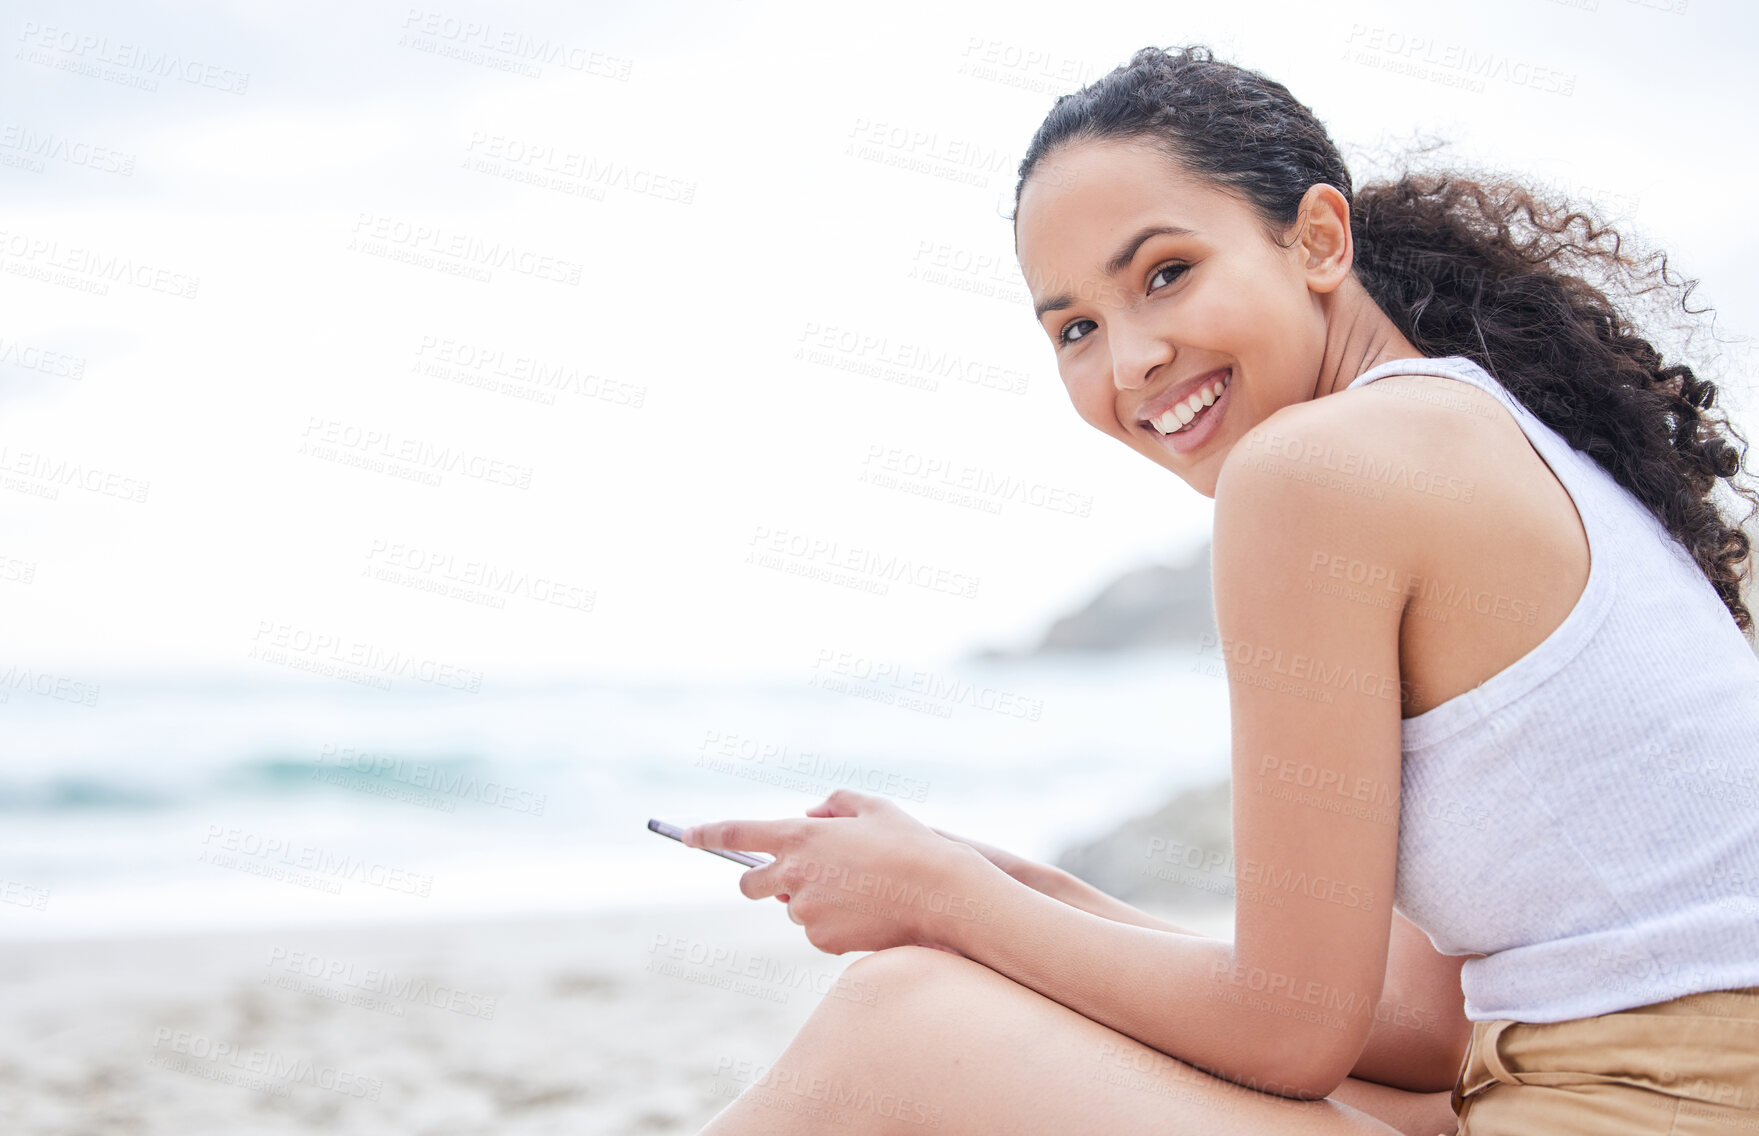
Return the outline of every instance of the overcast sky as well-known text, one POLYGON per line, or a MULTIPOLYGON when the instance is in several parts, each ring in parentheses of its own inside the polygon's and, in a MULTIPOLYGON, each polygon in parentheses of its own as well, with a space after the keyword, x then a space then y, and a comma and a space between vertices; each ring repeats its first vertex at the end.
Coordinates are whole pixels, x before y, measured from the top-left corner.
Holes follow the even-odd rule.
MULTIPOLYGON (((1471 5, 1233 3, 1108 5, 767 3, 413 6, 346 4, 152 3, 6 5, 0 91, 0 595, 6 663, 77 676, 141 667, 250 670, 252 647, 325 639, 338 652, 400 651, 508 678, 530 671, 654 675, 803 669, 824 648, 935 663, 981 645, 1019 643, 1123 569, 1181 557, 1207 535, 1212 503, 1075 417, 1013 261, 1008 212, 1019 156, 1056 95, 1101 75, 1142 45, 1200 41, 1283 82, 1321 117, 1365 181, 1367 152, 1421 133, 1453 141, 1453 154, 1600 199, 1700 284, 1729 337, 1756 331, 1754 14, 1734 0, 1503 0, 1471 5), (915 584, 882 579, 898 557, 921 568, 915 584), (1494 60, 1488 79, 1463 69, 1466 57, 1494 60)), ((1751 435, 1750 390, 1727 392, 1751 435)))

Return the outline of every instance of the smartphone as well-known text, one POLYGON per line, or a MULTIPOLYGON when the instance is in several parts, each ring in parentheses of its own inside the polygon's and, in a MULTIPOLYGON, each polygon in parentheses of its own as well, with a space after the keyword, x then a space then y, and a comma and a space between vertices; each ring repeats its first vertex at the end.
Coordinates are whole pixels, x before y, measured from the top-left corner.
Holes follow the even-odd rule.
MULTIPOLYGON (((714 849, 699 849, 737 862, 750 867, 761 867, 769 865, 772 860, 737 851, 714 849)), ((650 819, 647 824, 649 830, 675 840, 682 841, 682 827, 655 819, 650 819)))

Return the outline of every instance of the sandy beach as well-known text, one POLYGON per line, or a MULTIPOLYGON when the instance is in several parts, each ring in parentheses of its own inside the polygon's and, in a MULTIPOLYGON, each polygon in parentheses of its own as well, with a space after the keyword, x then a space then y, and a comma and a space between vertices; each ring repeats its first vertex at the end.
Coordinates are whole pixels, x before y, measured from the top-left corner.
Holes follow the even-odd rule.
MULTIPOLYGON (((823 997, 840 995, 836 978, 858 955, 828 956, 813 948, 777 904, 737 900, 712 907, 630 909, 578 917, 240 932, 199 936, 10 943, 0 946, 0 978, 8 1011, 0 1023, 0 1111, 6 1131, 24 1136, 244 1136, 308 1132, 380 1134, 694 1133, 771 1062, 823 997)), ((1212 910, 1170 916, 1209 933, 1228 933, 1232 916, 1212 910)))

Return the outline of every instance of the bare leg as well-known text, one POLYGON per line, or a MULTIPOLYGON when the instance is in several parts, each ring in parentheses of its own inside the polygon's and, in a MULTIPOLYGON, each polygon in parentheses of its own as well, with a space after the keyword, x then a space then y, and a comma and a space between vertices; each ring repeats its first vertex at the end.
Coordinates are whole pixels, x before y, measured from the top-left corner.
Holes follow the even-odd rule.
POLYGON ((920 947, 898 947, 859 958, 844 971, 845 987, 871 993, 871 1004, 855 998, 827 997, 772 1067, 754 1072, 743 1093, 706 1127, 701 1136, 788 1136, 794 1134, 926 1133, 1022 1136, 1114 1131, 1262 1136, 1274 1133, 1433 1136, 1456 1131, 1445 1093, 1415 1094, 1355 1080, 1326 1101, 1301 1101, 1256 1091, 1213 1077, 1103 1026, 967 958, 920 947))

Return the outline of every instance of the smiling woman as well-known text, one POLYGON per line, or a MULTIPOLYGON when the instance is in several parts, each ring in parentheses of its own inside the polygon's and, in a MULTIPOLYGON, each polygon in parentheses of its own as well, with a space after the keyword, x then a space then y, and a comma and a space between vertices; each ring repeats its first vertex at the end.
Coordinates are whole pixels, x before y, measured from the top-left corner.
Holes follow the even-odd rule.
POLYGON ((1213 575, 1233 734, 1233 940, 1208 938, 1142 913, 1056 870, 923 825, 886 800, 840 791, 801 819, 715 822, 685 833, 688 843, 774 854, 741 880, 747 897, 781 899, 818 948, 873 952, 846 970, 870 997, 825 1000, 767 1077, 708 1126, 713 1134, 824 1131, 893 1131, 908 1123, 948 1132, 1437 1133, 1712 1133, 1750 1121, 1759 1098, 1759 813, 1731 787, 1759 785, 1759 661, 1744 642, 1747 540, 1710 499, 1718 482, 1754 502, 1712 384, 1660 356, 1603 290, 1568 269, 1587 266, 1634 291, 1669 285, 1619 252, 1617 234, 1513 186, 1414 174, 1358 192, 1324 128, 1282 85, 1194 49, 1152 49, 1055 105, 1026 152, 1016 196, 1016 249, 1077 414, 1216 502, 1213 575))

